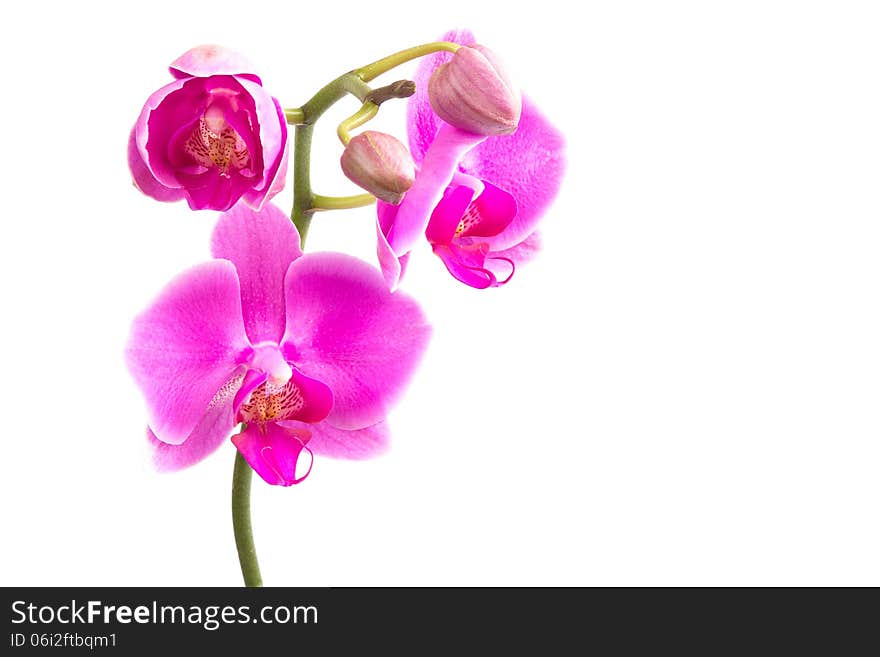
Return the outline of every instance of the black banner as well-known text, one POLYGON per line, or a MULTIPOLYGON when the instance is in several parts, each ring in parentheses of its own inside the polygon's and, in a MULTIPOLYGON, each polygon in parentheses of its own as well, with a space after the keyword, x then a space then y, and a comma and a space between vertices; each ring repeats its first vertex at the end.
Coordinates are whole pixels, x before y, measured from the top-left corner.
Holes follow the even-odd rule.
POLYGON ((186 649, 217 650, 222 654, 272 647, 290 654, 302 650, 321 655, 395 647, 399 654, 432 654, 441 646, 455 654, 497 654, 500 647, 538 649, 540 655, 572 654, 582 647, 602 645, 624 653, 646 646, 676 648, 783 650, 805 637, 812 646, 838 650, 872 628, 876 609, 874 590, 812 589, 387 588, 1 588, 5 634, 1 654, 97 652, 125 655, 153 651, 173 655, 186 649))

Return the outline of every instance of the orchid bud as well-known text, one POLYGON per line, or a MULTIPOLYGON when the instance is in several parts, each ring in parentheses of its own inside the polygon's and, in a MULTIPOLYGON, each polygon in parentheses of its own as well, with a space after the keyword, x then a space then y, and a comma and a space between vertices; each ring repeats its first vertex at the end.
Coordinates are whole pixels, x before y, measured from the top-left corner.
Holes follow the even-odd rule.
POLYGON ((378 198, 392 204, 400 203, 405 193, 413 184, 415 177, 415 167, 409 151, 399 140, 385 133, 374 131, 365 131, 352 138, 346 147, 340 161, 343 172, 352 181, 378 198))
POLYGON ((520 118, 522 102, 519 90, 513 85, 501 60, 491 50, 479 45, 460 47, 450 61, 436 69, 429 81, 428 94, 431 107, 442 120, 460 129, 487 136, 503 135, 515 132, 520 118))

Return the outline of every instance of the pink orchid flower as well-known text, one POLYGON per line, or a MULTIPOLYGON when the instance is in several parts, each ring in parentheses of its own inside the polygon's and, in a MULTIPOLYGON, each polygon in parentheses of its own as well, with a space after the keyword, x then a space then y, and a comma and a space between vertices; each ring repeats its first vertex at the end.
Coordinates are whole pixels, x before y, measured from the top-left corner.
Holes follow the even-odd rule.
MULTIPOLYGON (((430 105, 428 93, 430 74, 453 57, 450 53, 443 52, 423 58, 415 77, 417 91, 408 101, 408 134, 410 150, 419 168, 414 184, 398 207, 379 201, 377 211, 377 253, 384 277, 390 289, 395 290, 404 272, 410 252, 424 235, 435 253, 455 278, 474 288, 494 287, 509 282, 517 264, 527 261, 538 249, 537 225, 558 192, 565 167, 563 136, 524 95, 518 127, 513 134, 488 137, 455 127, 440 120, 430 105)), ((446 33, 441 39, 467 45, 476 43, 471 32, 462 30, 446 33)))
POLYGON ((253 469, 270 484, 289 485, 300 481, 296 466, 302 451, 339 458, 367 458, 383 451, 389 439, 385 416, 410 379, 428 342, 430 330, 417 303, 406 295, 390 293, 378 271, 355 257, 334 253, 302 254, 296 229, 280 210, 271 204, 258 213, 240 204, 221 216, 212 236, 212 252, 216 259, 191 268, 172 280, 133 324, 126 352, 128 367, 146 399, 150 440, 155 449, 154 460, 160 470, 175 470, 193 464, 213 452, 240 422, 247 427, 232 440, 253 469))
POLYGON ((169 69, 175 80, 149 96, 130 135, 128 149, 128 162, 136 187, 156 200, 172 202, 185 198, 192 209, 228 210, 240 199, 256 210, 283 188, 287 164, 288 145, 286 120, 279 102, 265 91, 251 64, 239 54, 219 46, 207 45, 192 49, 173 62, 169 69))

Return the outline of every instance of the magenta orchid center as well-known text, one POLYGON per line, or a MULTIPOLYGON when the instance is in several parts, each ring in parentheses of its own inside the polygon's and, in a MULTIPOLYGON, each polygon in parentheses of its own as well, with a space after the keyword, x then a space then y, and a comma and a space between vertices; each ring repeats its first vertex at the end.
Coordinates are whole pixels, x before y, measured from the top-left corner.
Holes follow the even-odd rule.
POLYGON ((509 281, 515 269, 514 262, 507 257, 491 256, 491 239, 506 229, 517 215, 517 205, 512 196, 503 190, 489 183, 456 171, 450 185, 444 190, 443 197, 432 213, 425 234, 435 254, 439 256, 453 276, 473 287, 482 288, 502 285, 509 281), (504 276, 500 281, 497 275, 503 269, 504 276))
POLYGON ((222 178, 231 178, 230 169, 246 178, 252 178, 256 176, 249 148, 242 136, 227 120, 226 108, 233 114, 240 111, 237 92, 226 88, 215 88, 209 92, 211 99, 203 114, 189 132, 182 145, 183 151, 191 158, 192 162, 199 169, 193 173, 201 173, 215 168, 222 178))
POLYGON ((197 165, 209 169, 213 166, 217 168, 221 176, 229 178, 229 170, 232 166, 244 176, 250 177, 255 174, 250 168, 251 160, 247 145, 241 137, 226 121, 222 110, 215 104, 211 104, 184 145, 184 149, 193 159, 197 165))
POLYGON ((266 342, 255 346, 249 361, 250 368, 244 377, 234 403, 238 421, 257 425, 264 430, 267 423, 291 420, 310 423, 322 421, 327 417, 333 405, 332 394, 324 384, 305 375, 286 361, 277 343, 266 342))
POLYGON ((277 343, 272 342, 264 342, 255 346, 246 361, 249 370, 235 379, 240 386, 233 402, 233 406, 236 422, 245 423, 245 430, 233 437, 233 442, 251 466, 269 483, 288 485, 301 482, 311 469, 311 451, 305 446, 311 438, 311 431, 298 425, 294 427, 290 423, 317 423, 325 419, 333 406, 332 392, 321 382, 307 377, 285 360, 277 343), (308 454, 308 469, 303 475, 297 461, 302 453, 308 454))

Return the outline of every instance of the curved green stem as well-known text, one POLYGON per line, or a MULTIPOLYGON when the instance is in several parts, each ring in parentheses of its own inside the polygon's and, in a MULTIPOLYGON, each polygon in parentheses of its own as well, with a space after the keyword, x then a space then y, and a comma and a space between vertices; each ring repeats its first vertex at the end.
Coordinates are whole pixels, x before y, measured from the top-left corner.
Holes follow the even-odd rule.
POLYGON ((240 452, 236 451, 232 488, 232 510, 234 535, 242 574, 245 586, 250 587, 262 587, 262 582, 252 531, 250 507, 250 493, 252 474, 252 469, 240 452))
POLYGON ((455 43, 439 41, 413 47, 393 54, 355 70, 354 73, 363 81, 368 82, 382 74, 400 65, 422 56, 441 51, 456 52, 461 46, 455 43))
POLYGON ((350 131, 364 124, 376 116, 380 106, 367 100, 358 111, 340 123, 337 129, 337 134, 344 146, 348 144, 351 138, 350 131))
POLYGON ((346 95, 351 93, 362 102, 373 89, 357 76, 350 72, 337 78, 322 88, 306 103, 300 109, 303 121, 295 126, 293 163, 294 173, 294 194, 291 218, 299 233, 301 244, 304 245, 314 209, 314 196, 311 190, 310 175, 310 157, 314 123, 331 106, 346 95))
POLYGON ((310 152, 314 126, 309 124, 296 125, 295 134, 293 163, 294 161, 294 194, 291 219, 296 227, 300 237, 301 247, 304 246, 310 223, 313 206, 313 197, 310 180, 310 152))
POLYGON ((376 197, 368 193, 338 197, 334 196, 313 195, 313 208, 316 210, 328 210, 351 209, 371 205, 376 202, 376 197))

